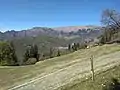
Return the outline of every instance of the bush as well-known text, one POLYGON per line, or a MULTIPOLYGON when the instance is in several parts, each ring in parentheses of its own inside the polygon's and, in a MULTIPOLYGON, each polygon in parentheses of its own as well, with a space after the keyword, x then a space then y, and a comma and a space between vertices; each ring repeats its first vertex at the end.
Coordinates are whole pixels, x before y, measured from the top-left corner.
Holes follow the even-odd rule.
POLYGON ((29 58, 25 63, 25 65, 31 65, 36 63, 37 61, 37 59, 35 58, 29 58))
POLYGON ((17 59, 16 53, 15 52, 14 45, 12 43, 4 42, 0 42, 0 65, 17 65, 18 64, 17 59))
POLYGON ((112 77, 112 81, 106 84, 104 88, 103 86, 103 90, 120 90, 120 84, 117 79, 113 78, 112 77))

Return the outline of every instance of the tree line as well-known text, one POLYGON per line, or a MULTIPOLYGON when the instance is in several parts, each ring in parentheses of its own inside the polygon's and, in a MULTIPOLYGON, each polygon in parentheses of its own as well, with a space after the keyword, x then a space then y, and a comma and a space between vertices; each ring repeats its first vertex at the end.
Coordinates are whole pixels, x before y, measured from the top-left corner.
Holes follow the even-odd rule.
POLYGON ((50 58, 57 57, 62 55, 67 54, 71 52, 73 52, 83 48, 86 48, 86 44, 73 43, 68 45, 67 47, 69 48, 67 50, 63 50, 63 51, 58 49, 54 50, 55 49, 51 47, 48 52, 50 53, 46 54, 40 54, 43 52, 39 53, 39 49, 37 45, 35 44, 30 45, 26 46, 26 49, 23 55, 23 57, 22 64, 18 64, 20 63, 20 60, 18 60, 15 48, 13 42, 4 41, 0 41, 0 65, 9 65, 13 66, 24 65, 36 64, 35 63, 41 60, 44 60, 50 58))

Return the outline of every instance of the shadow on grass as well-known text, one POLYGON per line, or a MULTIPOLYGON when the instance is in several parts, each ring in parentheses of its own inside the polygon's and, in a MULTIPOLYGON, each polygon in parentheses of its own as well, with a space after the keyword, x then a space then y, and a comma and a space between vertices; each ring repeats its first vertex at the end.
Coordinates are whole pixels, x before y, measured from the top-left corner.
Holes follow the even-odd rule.
POLYGON ((104 85, 103 90, 120 90, 120 81, 119 83, 118 79, 114 78, 112 78, 111 82, 105 84, 107 85, 104 85))

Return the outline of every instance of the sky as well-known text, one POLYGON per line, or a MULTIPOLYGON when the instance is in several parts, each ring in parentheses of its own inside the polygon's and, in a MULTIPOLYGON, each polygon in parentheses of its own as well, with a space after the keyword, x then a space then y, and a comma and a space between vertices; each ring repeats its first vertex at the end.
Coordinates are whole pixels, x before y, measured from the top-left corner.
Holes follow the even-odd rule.
POLYGON ((30 28, 35 27, 56 27, 67 26, 71 26, 96 25, 100 25, 101 14, 104 9, 114 9, 118 11, 120 11, 120 0, 0 0, 0 31, 13 30, 21 30, 30 28))

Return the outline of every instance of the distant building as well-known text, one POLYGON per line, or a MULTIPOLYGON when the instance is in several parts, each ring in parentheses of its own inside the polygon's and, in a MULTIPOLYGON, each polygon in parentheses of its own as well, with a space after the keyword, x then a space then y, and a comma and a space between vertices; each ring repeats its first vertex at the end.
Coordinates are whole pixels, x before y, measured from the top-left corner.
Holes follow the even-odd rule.
POLYGON ((54 49, 64 50, 68 49, 68 47, 57 47, 54 49))

